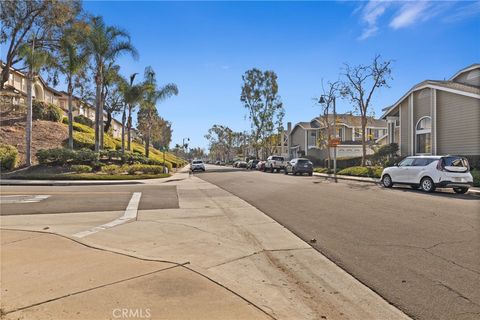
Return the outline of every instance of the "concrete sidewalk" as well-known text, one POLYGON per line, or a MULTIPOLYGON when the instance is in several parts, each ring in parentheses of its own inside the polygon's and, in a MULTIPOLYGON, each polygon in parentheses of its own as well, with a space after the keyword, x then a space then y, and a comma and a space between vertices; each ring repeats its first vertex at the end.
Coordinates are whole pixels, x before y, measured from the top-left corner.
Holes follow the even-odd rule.
MULTIPOLYGON (((409 319, 407 316, 333 263, 285 228, 246 202, 228 192, 187 173, 182 172, 169 179, 168 185, 176 185, 180 209, 139 210, 135 220, 96 233, 77 240, 89 246, 145 259, 172 261, 178 264, 189 262, 188 268, 220 284, 245 299, 239 301, 227 295, 226 301, 231 301, 239 313, 231 313, 227 304, 216 305, 218 314, 223 314, 223 319, 249 319, 262 318, 266 314, 277 319, 369 319, 409 319), (259 307, 264 313, 246 304, 245 301, 259 307)), ((141 308, 149 306, 150 297, 176 296, 162 305, 152 304, 161 310, 171 310, 167 315, 169 319, 203 318, 202 307, 205 303, 205 315, 213 319, 217 314, 210 310, 211 303, 220 303, 222 293, 215 293, 218 288, 211 288, 199 295, 188 296, 192 289, 186 274, 184 280, 180 280, 163 291, 161 286, 148 287, 146 282, 135 290, 127 286, 124 295, 130 297, 130 301, 142 301, 141 308), (191 305, 198 306, 197 314, 187 313, 178 306, 183 295, 199 301, 188 301, 191 305), (213 290, 213 296, 209 296, 209 290, 213 290)), ((43 214, 39 217, 27 216, 6 216, 0 217, 3 228, 27 229, 41 231, 46 224, 51 232, 71 237, 75 234, 110 221, 115 213, 103 213, 73 214, 43 214)), ((51 309, 49 304, 45 304, 41 309, 31 309, 32 316, 42 312, 56 315, 60 307, 51 309)), ((20 296, 24 291, 31 292, 36 288, 18 288, 13 291, 20 296)), ((78 272, 88 274, 74 268, 69 276, 74 279, 78 272)), ((105 301, 108 310, 103 312, 111 312, 111 302, 105 301)), ((33 251, 38 250, 37 246, 28 246, 33 251)), ((187 267, 176 267, 172 270, 177 271, 187 267)), ((21 314, 30 312, 28 307, 21 314)), ((123 296, 114 296, 116 301, 123 296)), ((16 268, 10 267, 12 273, 16 268)))
POLYGON ((87 247, 64 237, 44 233, 2 230, 1 235, 2 258, 1 271, 2 278, 1 295, 1 309, 2 319, 105 319, 128 318, 175 319, 271 319, 268 315, 233 293, 204 277, 179 264, 170 262, 148 261, 110 252, 87 247))

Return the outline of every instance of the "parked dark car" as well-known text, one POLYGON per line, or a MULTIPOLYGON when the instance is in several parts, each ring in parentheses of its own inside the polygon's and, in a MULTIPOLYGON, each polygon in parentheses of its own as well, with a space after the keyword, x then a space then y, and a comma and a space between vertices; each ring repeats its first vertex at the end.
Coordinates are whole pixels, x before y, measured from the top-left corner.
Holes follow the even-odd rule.
POLYGON ((259 160, 249 160, 247 164, 247 167, 246 168, 250 170, 255 170, 257 165, 259 162, 259 160))
POLYGON ((310 160, 303 158, 295 158, 287 162, 285 169, 285 174, 291 173, 294 175, 307 173, 310 176, 314 175, 313 174, 313 164, 310 160))

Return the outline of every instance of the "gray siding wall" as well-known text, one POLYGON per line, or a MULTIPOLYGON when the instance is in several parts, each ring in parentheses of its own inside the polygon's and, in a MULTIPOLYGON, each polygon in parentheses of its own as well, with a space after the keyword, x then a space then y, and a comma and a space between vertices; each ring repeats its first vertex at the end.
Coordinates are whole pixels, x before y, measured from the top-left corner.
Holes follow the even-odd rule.
POLYGON ((292 132, 291 137, 291 146, 293 147, 297 145, 300 145, 300 148, 303 152, 305 149, 305 130, 297 126, 292 132))
POLYGON ((413 104, 414 108, 413 107, 414 117, 414 126, 416 125, 419 119, 425 116, 430 116, 431 118, 431 93, 432 89, 428 88, 427 88, 418 92, 414 92, 413 104))
POLYGON ((404 156, 409 155, 410 137, 410 127, 409 125, 410 121, 410 117, 408 105, 409 97, 411 96, 409 96, 405 98, 405 100, 399 105, 400 111, 400 124, 401 134, 400 139, 401 149, 400 151, 402 156, 404 156))
POLYGON ((437 107, 436 111, 437 119, 437 154, 480 155, 480 99, 474 98, 437 90, 437 107))

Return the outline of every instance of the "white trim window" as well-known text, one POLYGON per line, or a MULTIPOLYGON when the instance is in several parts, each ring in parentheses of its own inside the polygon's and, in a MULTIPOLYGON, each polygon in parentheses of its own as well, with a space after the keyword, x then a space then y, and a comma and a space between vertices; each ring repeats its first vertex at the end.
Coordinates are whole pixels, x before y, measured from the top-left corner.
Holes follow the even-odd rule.
POLYGON ((416 129, 415 133, 416 139, 415 138, 416 144, 416 154, 432 154, 432 150, 431 127, 431 117, 427 116, 420 118, 416 125, 416 129))

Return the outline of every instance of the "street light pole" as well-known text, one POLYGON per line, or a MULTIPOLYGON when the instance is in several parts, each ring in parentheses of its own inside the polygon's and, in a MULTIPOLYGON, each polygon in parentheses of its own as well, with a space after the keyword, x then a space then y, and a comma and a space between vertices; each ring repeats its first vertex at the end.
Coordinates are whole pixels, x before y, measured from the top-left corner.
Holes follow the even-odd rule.
MULTIPOLYGON (((336 177, 337 169, 337 149, 336 151, 338 139, 337 141, 336 119, 336 98, 334 95, 332 98, 330 95, 329 99, 331 98, 333 103, 333 116, 334 126, 333 124, 334 136, 335 141, 332 145, 331 140, 331 136, 329 132, 329 137, 329 146, 333 146, 334 150, 334 178, 335 184, 337 181, 337 175, 336 177)), ((330 101, 326 99, 325 100, 325 95, 321 95, 319 102, 321 104, 327 104, 327 108, 330 101)), ((327 123, 328 121, 328 110, 327 112, 327 123)))
MULTIPOLYGON (((334 95, 333 100, 333 112, 334 130, 334 135, 335 139, 337 139, 336 120, 336 99, 334 95)), ((334 149, 334 178, 335 184, 337 181, 337 175, 336 177, 337 170, 337 145, 335 142, 334 149)))

